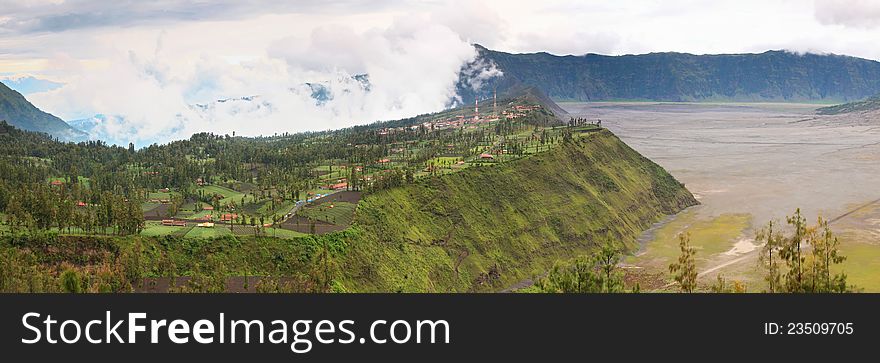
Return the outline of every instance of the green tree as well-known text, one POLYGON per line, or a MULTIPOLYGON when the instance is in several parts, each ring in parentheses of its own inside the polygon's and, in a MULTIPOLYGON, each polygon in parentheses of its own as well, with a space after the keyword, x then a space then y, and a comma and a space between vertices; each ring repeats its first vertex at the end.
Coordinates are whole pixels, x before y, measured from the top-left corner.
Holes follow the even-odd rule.
POLYGON ((802 215, 799 207, 793 216, 787 217, 787 222, 793 231, 791 236, 783 239, 783 243, 780 247, 780 256, 786 265, 786 269, 782 277, 784 288, 786 292, 806 292, 804 281, 804 266, 805 258, 802 254, 802 248, 808 232, 807 227, 806 220, 802 215))
POLYGON ((812 265, 814 266, 813 270, 814 292, 845 292, 847 289, 846 274, 842 272, 836 274, 832 273, 833 266, 837 264, 843 263, 846 259, 839 250, 839 242, 838 238, 834 236, 829 226, 828 221, 819 216, 814 234, 811 237, 812 265))
POLYGON ((710 291, 714 293, 746 293, 746 286, 740 281, 733 281, 731 282, 727 280, 720 274, 717 277, 716 283, 710 286, 710 291))
POLYGON ((799 208, 794 214, 786 219, 791 228, 789 237, 772 230, 772 223, 758 234, 759 240, 765 243, 762 254, 762 263, 768 266, 766 279, 770 292, 809 293, 850 292, 856 290, 856 287, 847 285, 847 275, 843 272, 834 272, 834 266, 844 262, 846 258, 840 252, 838 239, 830 229, 828 221, 820 217, 814 226, 808 225, 799 208), (784 267, 776 267, 776 260, 784 262, 784 267), (778 250, 776 257, 772 254, 778 250))
POLYGON ((770 221, 766 226, 757 232, 756 241, 763 244, 762 251, 758 261, 767 269, 767 273, 764 278, 768 285, 768 292, 774 293, 779 291, 781 286, 781 277, 778 260, 780 259, 778 252, 774 254, 783 244, 783 237, 780 231, 774 230, 774 222, 770 221))
POLYGON ((690 234, 686 232, 679 234, 679 239, 680 255, 677 261, 669 265, 669 270, 673 275, 674 280, 678 283, 682 292, 691 293, 696 289, 697 276, 698 276, 695 263, 695 258, 696 250, 690 246, 690 234))
POLYGON ((71 268, 67 268, 61 275, 61 281, 63 290, 68 293, 82 293, 81 280, 79 273, 75 270, 71 268))
POLYGON ((563 293, 614 293, 624 291, 623 275, 618 266, 620 259, 620 251, 610 243, 604 245, 592 255, 578 257, 569 263, 556 263, 547 276, 538 281, 537 287, 544 292, 563 293))

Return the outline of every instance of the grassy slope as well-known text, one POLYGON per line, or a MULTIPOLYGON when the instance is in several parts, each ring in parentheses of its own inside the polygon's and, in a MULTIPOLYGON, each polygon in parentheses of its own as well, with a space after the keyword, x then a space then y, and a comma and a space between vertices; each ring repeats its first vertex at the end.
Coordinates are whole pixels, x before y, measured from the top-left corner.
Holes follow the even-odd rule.
POLYGON ((0 252, 9 249, 41 249, 50 244, 54 249, 37 253, 37 263, 55 268, 64 260, 90 271, 108 261, 129 254, 137 247, 142 276, 166 276, 170 268, 177 275, 187 275, 211 259, 225 275, 298 276, 311 275, 320 264, 320 250, 326 244, 332 250, 335 281, 349 291, 494 291, 545 271, 555 261, 587 252, 610 237, 631 247, 640 232, 662 217, 696 203, 690 193, 660 167, 629 148, 607 130, 524 159, 498 165, 475 167, 398 188, 370 194, 358 205, 354 224, 351 229, 319 236, 305 236, 286 231, 267 231, 268 237, 278 233, 280 238, 229 235, 214 239, 182 237, 188 231, 194 236, 208 234, 208 230, 159 226, 153 221, 142 236, 114 237, 58 237, 44 243, 31 237, 20 241, 7 236, 0 238, 0 252), (497 265, 500 277, 485 284, 476 284, 479 276, 497 265), (162 228, 177 228, 173 236, 150 237, 162 228))
POLYGON ((604 131, 533 157, 497 166, 476 167, 411 185, 369 195, 358 206, 355 229, 356 240, 350 242, 345 259, 345 285, 351 289, 371 291, 452 291, 497 290, 521 280, 541 273, 557 259, 571 257, 588 251, 609 238, 633 248, 637 235, 665 214, 674 213, 696 202, 688 191, 660 167, 631 149, 609 132, 604 131), (476 279, 495 265, 500 272, 500 278, 488 285, 475 286, 476 279), (461 262, 456 273, 456 264, 463 255, 461 262))
POLYGON ((820 114, 827 115, 834 115, 855 112, 871 111, 880 109, 880 96, 875 96, 865 100, 830 106, 821 108, 816 111, 820 114))

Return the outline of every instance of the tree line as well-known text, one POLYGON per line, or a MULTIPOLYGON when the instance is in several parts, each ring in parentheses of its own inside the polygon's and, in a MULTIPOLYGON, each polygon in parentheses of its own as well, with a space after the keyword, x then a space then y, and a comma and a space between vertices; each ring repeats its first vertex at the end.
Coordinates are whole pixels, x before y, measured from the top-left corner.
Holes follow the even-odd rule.
MULTIPOLYGON (((829 227, 829 222, 819 216, 815 224, 809 225, 798 208, 793 215, 786 217, 786 229, 772 221, 757 232, 756 241, 762 244, 758 267, 766 284, 765 293, 842 293, 859 291, 858 287, 848 283, 846 274, 834 267, 847 260, 840 250, 840 242, 829 227)), ((621 251, 609 242, 599 247, 593 254, 576 258, 570 262, 556 264, 536 285, 539 291, 546 292, 579 293, 606 293, 640 291, 638 283, 628 287, 624 283, 624 273, 620 267, 621 251)), ((747 292, 746 285, 740 281, 729 281, 719 274, 713 283, 699 285, 696 261, 697 250, 692 246, 690 233, 683 232, 678 235, 680 256, 668 266, 671 280, 678 290, 685 293, 704 291, 718 293, 747 292)))

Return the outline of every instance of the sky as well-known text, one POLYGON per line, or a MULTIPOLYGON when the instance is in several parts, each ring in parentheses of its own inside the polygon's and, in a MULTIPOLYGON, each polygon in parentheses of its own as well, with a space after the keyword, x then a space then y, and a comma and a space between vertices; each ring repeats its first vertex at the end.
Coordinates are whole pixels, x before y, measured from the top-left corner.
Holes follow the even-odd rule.
MULTIPOLYGON (((715 0, 542 1, 494 0, 481 1, 311 0, 289 1, 192 1, 0 0, 0 79, 23 81, 29 77, 48 82, 28 90, 26 97, 38 107, 69 121, 101 115, 92 131, 94 136, 122 144, 132 141, 141 146, 146 143, 183 138, 200 131, 246 135, 331 129, 442 110, 456 97, 454 85, 461 67, 475 59, 474 43, 505 52, 541 52, 578 55, 592 53, 615 55, 670 51, 700 54, 758 52, 781 49, 799 52, 834 53, 880 60, 880 0, 715 0), (310 85, 320 84, 334 96, 331 100, 315 103, 310 85), (214 101, 254 96, 256 101, 219 103, 214 101), (368 86, 353 77, 368 74, 368 86)), ((498 75, 492 70, 475 74, 498 75)))

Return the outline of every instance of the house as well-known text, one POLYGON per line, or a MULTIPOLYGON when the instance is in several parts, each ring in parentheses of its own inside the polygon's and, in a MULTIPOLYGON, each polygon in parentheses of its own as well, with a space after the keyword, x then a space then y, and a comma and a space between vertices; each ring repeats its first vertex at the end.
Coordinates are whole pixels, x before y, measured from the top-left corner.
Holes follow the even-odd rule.
POLYGON ((186 221, 182 220, 174 220, 173 222, 173 226, 178 226, 185 227, 186 225, 186 221))
POLYGON ((198 223, 197 226, 203 228, 212 228, 214 227, 214 223, 210 222, 206 222, 202 223, 198 223))
POLYGON ((330 186, 332 190, 340 190, 345 189, 348 187, 348 183, 346 182, 342 182, 340 183, 334 184, 330 186))
POLYGON ((490 154, 485 153, 481 153, 479 157, 482 159, 487 160, 494 160, 494 156, 490 154))
POLYGON ((50 185, 55 186, 60 186, 64 184, 64 182, 59 180, 54 180, 50 182, 50 185))
POLYGON ((84 202, 80 201, 79 200, 76 204, 77 207, 84 207, 88 205, 84 202))
POLYGON ((214 207, 210 205, 204 205, 203 208, 203 210, 209 211, 213 211, 214 209, 214 207))
POLYGON ((232 214, 226 213, 228 214, 222 214, 220 220, 223 221, 231 221, 237 219, 238 219, 238 215, 234 213, 230 213, 232 214))
POLYGON ((162 220, 162 222, 161 222, 163 226, 173 226, 174 224, 174 220, 170 219, 164 219, 166 220, 162 220))
POLYGON ((384 158, 377 161, 379 163, 389 163, 390 161, 390 159, 386 158, 384 158))

